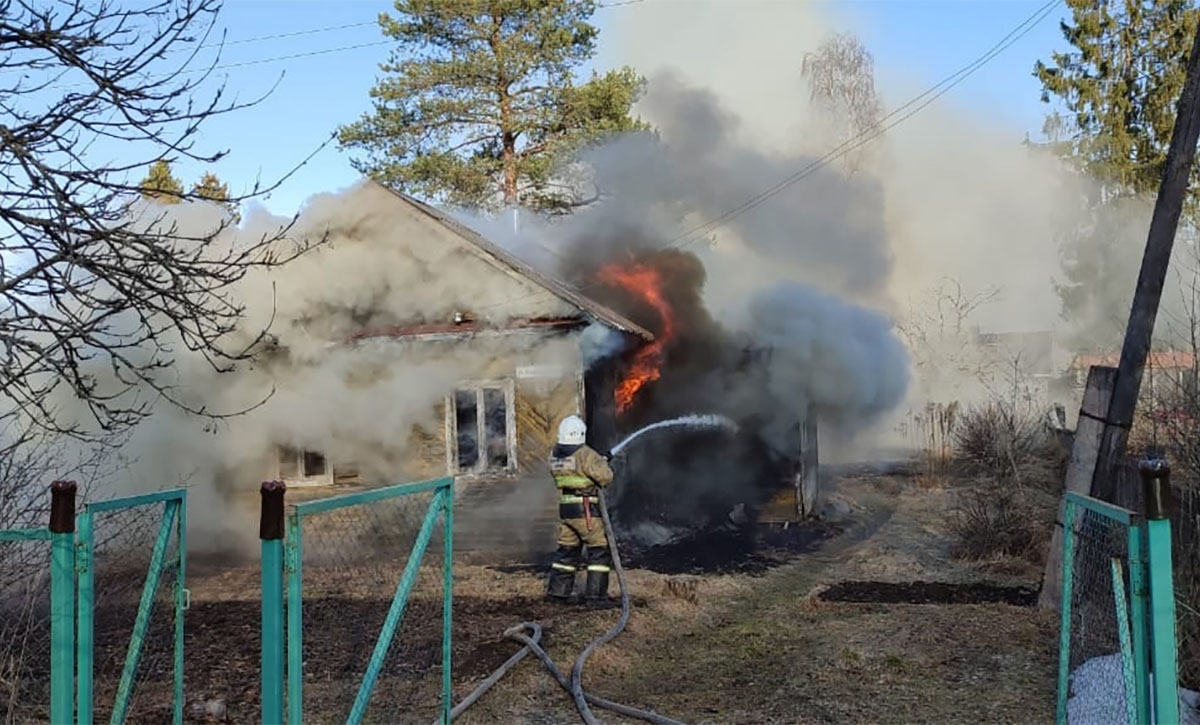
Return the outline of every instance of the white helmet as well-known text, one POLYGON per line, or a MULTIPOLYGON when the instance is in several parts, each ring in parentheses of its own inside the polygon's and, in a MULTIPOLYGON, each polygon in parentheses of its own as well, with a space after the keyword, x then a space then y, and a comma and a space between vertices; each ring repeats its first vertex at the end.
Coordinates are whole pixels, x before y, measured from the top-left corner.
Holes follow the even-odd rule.
POLYGON ((586 425, 582 419, 576 415, 570 415, 561 421, 558 428, 557 443, 565 445, 580 445, 585 442, 586 432, 586 425))

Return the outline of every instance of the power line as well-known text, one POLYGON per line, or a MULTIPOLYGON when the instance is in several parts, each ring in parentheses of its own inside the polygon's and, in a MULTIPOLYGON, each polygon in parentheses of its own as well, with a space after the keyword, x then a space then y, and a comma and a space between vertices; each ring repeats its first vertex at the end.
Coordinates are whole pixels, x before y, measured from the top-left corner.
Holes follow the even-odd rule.
MULTIPOLYGON (((333 26, 327 26, 260 36, 208 43, 198 46, 199 49, 204 49, 274 40, 371 26, 379 27, 379 20, 372 20, 333 26)), ((613 2, 603 2, 597 3, 596 8, 601 9, 639 4, 647 0, 618 0, 613 2)), ((183 52, 187 49, 178 49, 171 52, 183 52)))
POLYGON ((217 65, 210 68, 204 68, 188 69, 181 72, 204 72, 242 67, 302 58, 377 46, 393 44, 393 40, 383 40, 319 50, 303 52, 266 58, 217 65))
MULTIPOLYGON (((395 40, 387 39, 318 50, 301 52, 258 59, 220 64, 210 67, 183 69, 174 74, 162 74, 166 76, 186 73, 209 72, 297 59, 366 48, 394 44, 395 40)), ((270 35, 258 36, 231 41, 211 43, 199 46, 202 49, 264 41, 374 25, 378 25, 378 21, 366 21, 338 26, 330 26, 270 35)), ((597 4, 598 8, 618 7, 642 3, 647 0, 619 0, 614 2, 597 4)), ((70 84, 56 84, 47 86, 39 90, 62 88, 84 87, 92 84, 81 82, 70 84)), ((167 52, 182 52, 186 50, 181 48, 167 52)), ((17 68, 6 72, 23 72, 17 68)))
MULTIPOLYGON (((207 67, 184 68, 174 73, 163 73, 158 76, 165 78, 177 75, 197 73, 208 73, 216 71, 302 58, 392 44, 392 40, 383 40, 344 46, 251 60, 228 63, 207 67)), ((82 87, 94 85, 86 82, 67 84, 53 84, 38 89, 42 90, 82 87)))
POLYGON ((827 166, 834 161, 877 138, 930 105, 1023 37, 1047 17, 1060 0, 1049 0, 980 57, 891 112, 869 129, 846 141, 783 180, 739 205, 679 235, 668 242, 666 246, 686 246, 698 240, 688 238, 698 233, 713 231, 777 195, 797 182, 827 166))
MULTIPOLYGON (((204 44, 198 47, 202 49, 243 44, 315 34, 369 26, 378 26, 378 20, 369 21, 333 26, 329 26, 289 32, 204 44)), ((181 52, 186 49, 177 49, 181 52)))
MULTIPOLYGON (((921 111, 974 73, 1027 34, 1051 13, 1062 0, 1048 0, 1009 32, 982 55, 886 115, 872 127, 849 139, 781 181, 737 206, 671 239, 658 249, 682 248, 700 239, 691 237, 696 234, 715 230, 737 217, 751 210, 842 156, 868 143, 921 111)), ((505 306, 540 296, 547 293, 533 293, 481 308, 488 309, 505 306)), ((576 288, 580 292, 600 286, 593 282, 576 288)))
MULTIPOLYGON (((369 26, 378 26, 378 21, 366 21, 334 26, 326 26, 282 33, 244 38, 232 40, 206 43, 193 48, 189 47, 180 47, 167 49, 164 55, 174 54, 204 49, 218 48, 251 43, 316 34, 369 26)), ((14 68, 0 72, 5 75, 10 74, 28 72, 24 69, 14 68)), ((72 87, 70 86, 53 86, 57 87, 72 87)))

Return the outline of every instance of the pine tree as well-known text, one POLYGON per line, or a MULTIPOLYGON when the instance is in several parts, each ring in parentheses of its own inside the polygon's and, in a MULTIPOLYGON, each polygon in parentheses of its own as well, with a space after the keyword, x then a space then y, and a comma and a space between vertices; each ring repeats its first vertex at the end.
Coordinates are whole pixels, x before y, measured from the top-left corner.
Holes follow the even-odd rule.
POLYGON ((152 164, 147 175, 140 183, 142 197, 162 203, 171 204, 178 203, 181 199, 184 189, 182 182, 173 176, 171 170, 169 162, 159 159, 152 164))
POLYGON ((396 0, 396 16, 381 16, 382 32, 399 43, 371 94, 375 110, 339 130, 341 147, 366 153, 353 161, 356 169, 387 185, 435 201, 484 209, 515 204, 562 211, 589 201, 569 178, 568 166, 580 149, 612 133, 646 128, 629 114, 645 83, 631 68, 621 68, 576 84, 572 73, 594 55, 597 29, 588 22, 597 4, 591 0, 396 0))
POLYGON ((1065 0, 1072 11, 1074 24, 1062 23, 1062 33, 1074 50, 1054 53, 1050 64, 1038 61, 1034 72, 1043 85, 1042 101, 1056 100, 1067 111, 1066 123, 1073 124, 1075 133, 1067 150, 1083 169, 1106 183, 1106 195, 1138 194, 1155 191, 1161 180, 1178 100, 1184 82, 1185 70, 1198 15, 1192 0, 1065 0))
MULTIPOLYGON (((1075 323, 1081 338, 1109 342, 1119 334, 1128 296, 1113 292, 1133 288, 1138 250, 1123 248, 1145 238, 1130 227, 1131 209, 1138 208, 1133 199, 1155 193, 1160 184, 1198 14, 1194 0, 1065 0, 1072 13, 1071 22, 1062 23, 1062 31, 1072 50, 1053 53, 1049 63, 1038 61, 1033 72, 1043 85, 1042 101, 1058 105, 1043 129, 1050 141, 1045 147, 1070 162, 1096 183, 1081 202, 1085 212, 1082 222, 1072 209, 1067 216, 1075 220, 1062 229, 1063 269, 1058 288, 1065 319, 1075 323)), ((1195 202, 1192 198, 1187 212, 1194 219, 1195 202)))
POLYGON ((191 194, 199 198, 221 203, 227 203, 229 200, 229 193, 227 185, 220 180, 216 175, 211 172, 205 172, 201 177, 200 181, 193 185, 191 194))
POLYGON ((228 185, 223 182, 213 172, 205 172, 201 177, 200 181, 193 185, 191 192, 192 196, 217 203, 227 210, 236 221, 240 220, 240 216, 237 212, 237 205, 231 201, 228 185))

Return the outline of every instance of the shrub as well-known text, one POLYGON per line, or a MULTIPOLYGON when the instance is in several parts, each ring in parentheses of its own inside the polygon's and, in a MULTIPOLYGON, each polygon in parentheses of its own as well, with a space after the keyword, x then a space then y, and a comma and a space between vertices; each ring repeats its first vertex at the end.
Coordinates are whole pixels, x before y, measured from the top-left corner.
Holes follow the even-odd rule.
POLYGON ((1181 684, 1190 689, 1200 689, 1200 489, 1185 485, 1177 487, 1178 502, 1172 522, 1174 550, 1173 554, 1177 611, 1177 636, 1179 644, 1179 667, 1181 684))
POLYGON ((974 560, 983 560, 1001 557, 1011 557, 1034 563, 1044 562, 1051 532, 1046 507, 1032 499, 1036 492, 1018 490, 1009 486, 999 485, 968 489, 952 512, 950 525, 955 541, 952 553, 956 557, 974 560))
POLYGON ((954 431, 954 443, 956 456, 968 474, 988 478, 1001 483, 1027 483, 1053 481, 1064 457, 1040 416, 1005 402, 993 401, 970 409, 960 416, 954 431))

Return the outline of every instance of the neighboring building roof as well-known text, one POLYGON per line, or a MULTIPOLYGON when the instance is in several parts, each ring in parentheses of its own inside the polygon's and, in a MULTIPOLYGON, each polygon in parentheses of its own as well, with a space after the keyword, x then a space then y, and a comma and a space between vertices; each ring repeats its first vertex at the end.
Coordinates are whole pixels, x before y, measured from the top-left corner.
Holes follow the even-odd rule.
MULTIPOLYGON (((1192 369, 1195 365, 1195 354, 1189 351, 1159 351, 1150 353, 1146 364, 1148 368, 1165 369, 1192 369)), ((1120 352, 1113 352, 1104 354, 1084 354, 1076 356, 1071 365, 1071 369, 1088 369, 1093 366, 1102 366, 1115 367, 1119 364, 1120 352)))
POLYGON ((652 333, 611 309, 583 295, 564 282, 546 275, 442 211, 403 193, 396 191, 371 181, 433 219, 475 247, 485 259, 522 277, 545 289, 600 322, 620 331, 639 336, 651 342, 655 337, 652 333))

